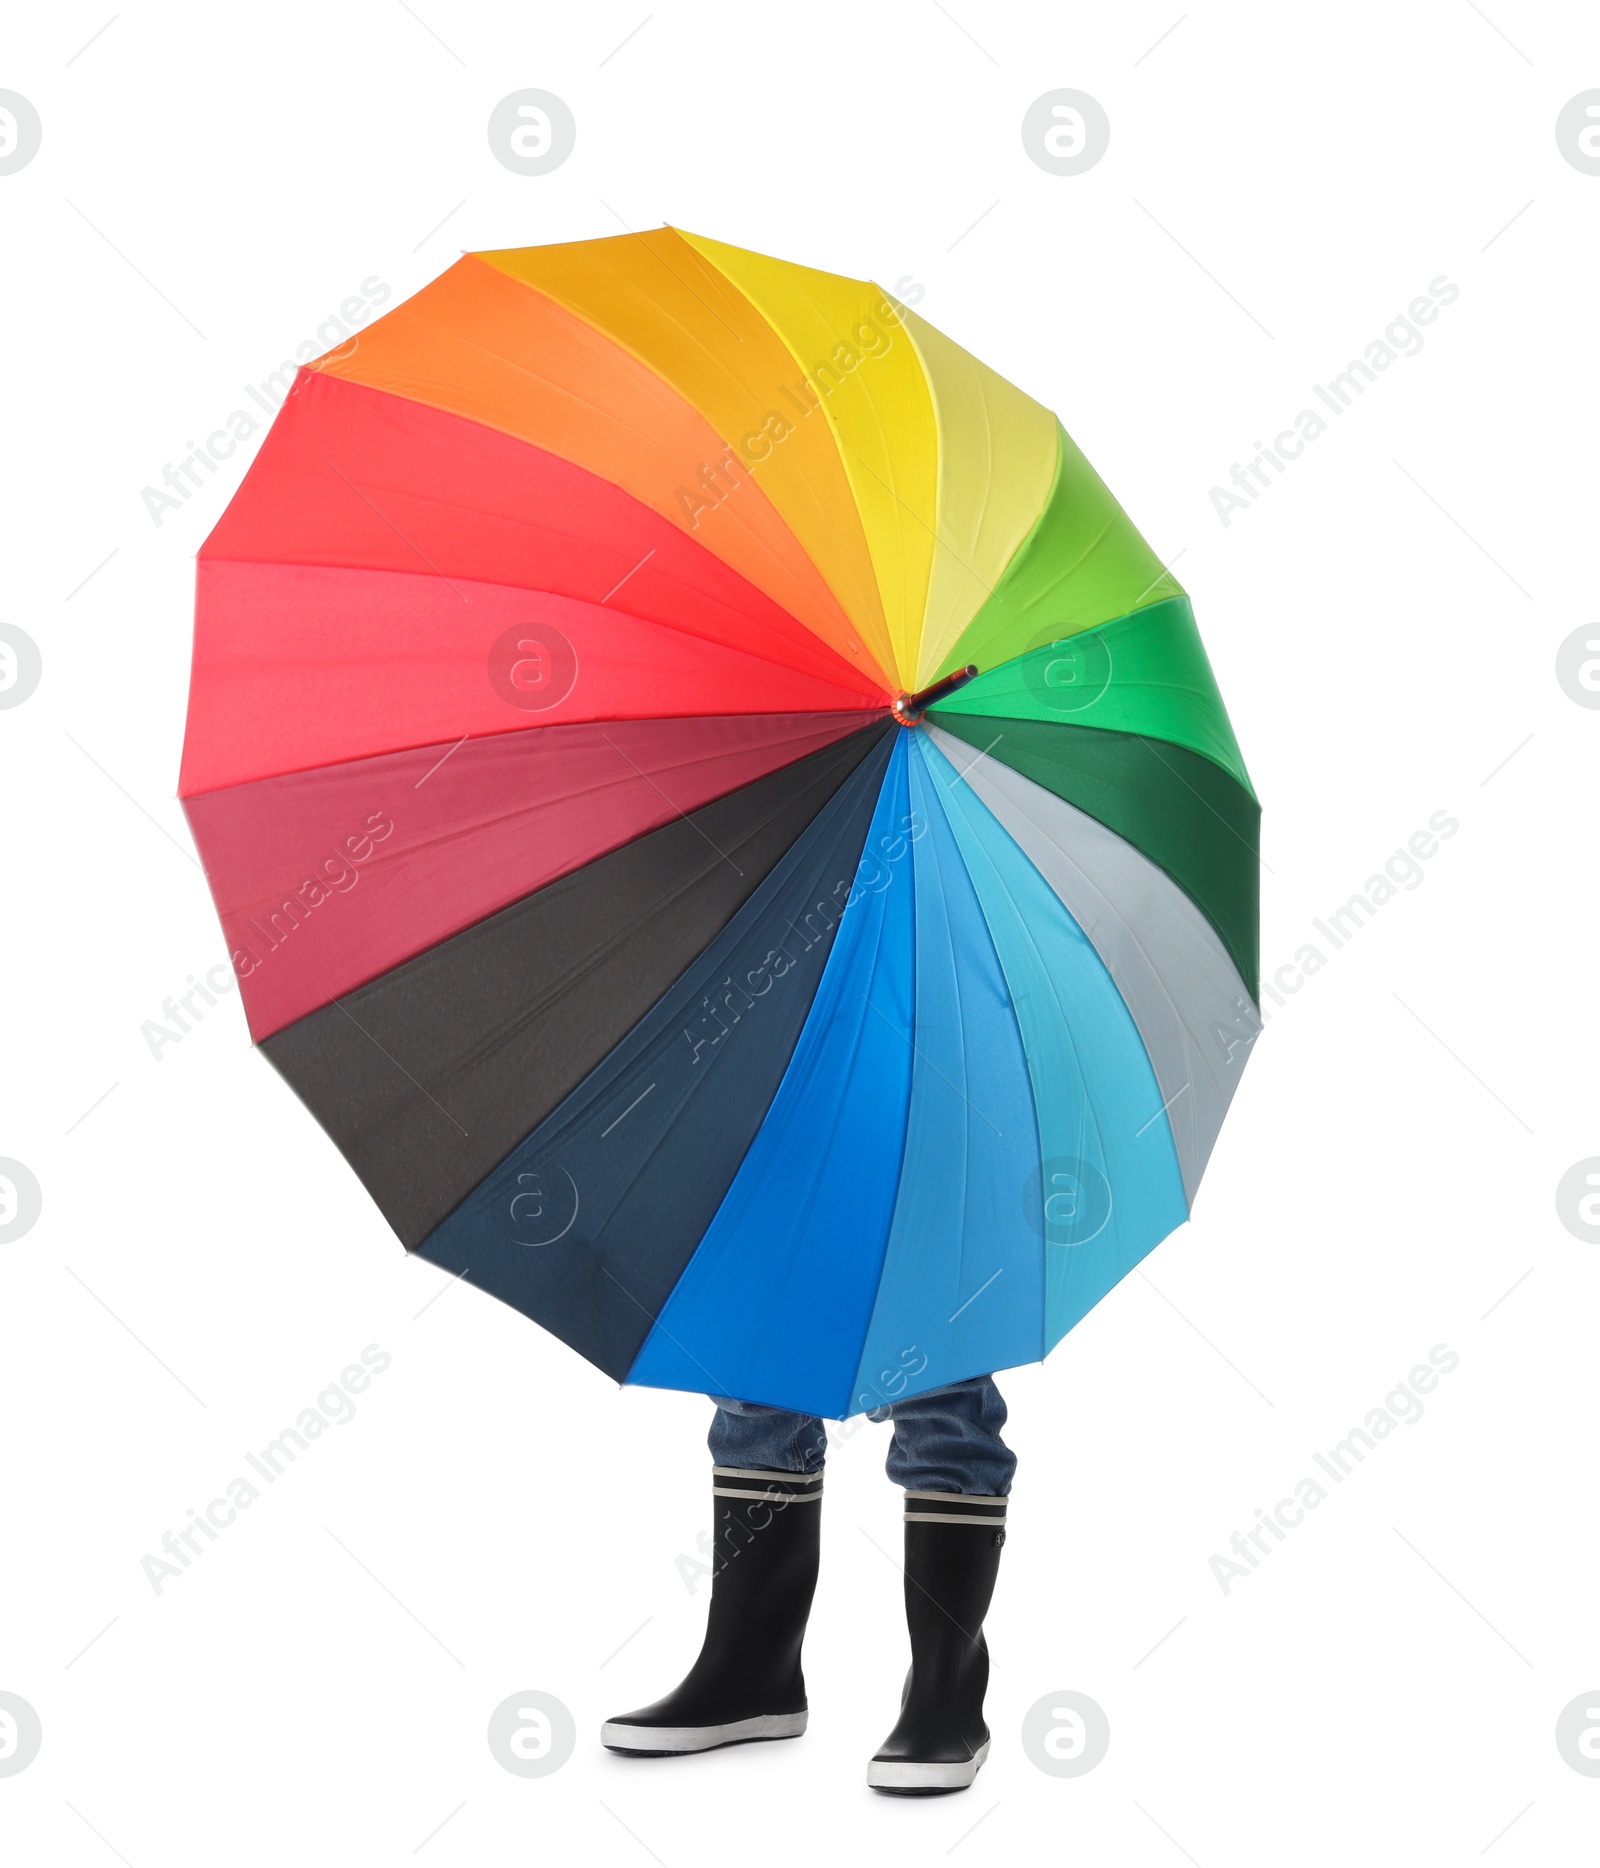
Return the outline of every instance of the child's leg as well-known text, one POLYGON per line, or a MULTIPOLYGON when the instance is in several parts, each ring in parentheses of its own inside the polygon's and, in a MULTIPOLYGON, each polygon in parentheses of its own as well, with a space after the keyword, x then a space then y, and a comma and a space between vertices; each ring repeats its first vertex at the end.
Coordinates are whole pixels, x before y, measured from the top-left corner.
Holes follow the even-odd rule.
POLYGON ((731 1400, 719 1401, 708 1440, 713 1459, 712 1593, 701 1652, 686 1678, 662 1700, 606 1722, 601 1739, 610 1748, 639 1755, 675 1755, 758 1739, 792 1738, 804 1732, 808 1716, 800 1653, 818 1572, 820 1512, 826 1442, 824 1422, 813 1416, 731 1400))
POLYGON ((893 1436, 885 1467, 891 1482, 912 1491, 1006 1496, 1010 1491, 1018 1460, 1000 1436, 1007 1419, 1007 1408, 991 1376, 980 1376, 874 1411, 871 1418, 893 1420, 893 1436))
POLYGON ((719 1399, 707 1441, 716 1468, 758 1469, 809 1474, 822 1471, 826 1454, 826 1430, 822 1419, 788 1410, 728 1399, 719 1399))
POLYGON ((905 1488, 905 1603, 912 1656, 897 1724, 868 1767, 869 1786, 901 1794, 930 1794, 968 1788, 988 1753, 989 1732, 982 1716, 989 1662, 982 1628, 997 1577, 1009 1493, 1017 1460, 1000 1436, 1007 1411, 993 1380, 985 1375, 876 1410, 873 1419, 891 1418, 895 1426, 887 1464, 891 1479, 905 1488))

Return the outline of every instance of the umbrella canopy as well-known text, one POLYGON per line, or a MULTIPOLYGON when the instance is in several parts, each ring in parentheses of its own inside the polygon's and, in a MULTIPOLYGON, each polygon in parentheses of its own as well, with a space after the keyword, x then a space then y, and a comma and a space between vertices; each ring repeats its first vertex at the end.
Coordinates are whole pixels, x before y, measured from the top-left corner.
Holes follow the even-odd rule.
POLYGON ((1186 1215, 1259 1024, 1256 1000, 1258 808, 1186 598, 1054 417, 879 288, 669 230, 471 256, 299 374, 242 486, 199 554, 192 684, 180 789, 227 937, 253 1037, 347 1157, 406 1246, 525 1312, 614 1378, 842 1415, 1041 1356, 1186 1215))

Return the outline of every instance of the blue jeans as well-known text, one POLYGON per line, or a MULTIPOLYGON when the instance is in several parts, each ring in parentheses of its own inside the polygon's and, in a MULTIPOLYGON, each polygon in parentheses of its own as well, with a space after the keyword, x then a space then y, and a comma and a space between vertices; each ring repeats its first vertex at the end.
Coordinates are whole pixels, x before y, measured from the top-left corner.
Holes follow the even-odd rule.
MULTIPOLYGON (((885 1468, 892 1483, 911 1490, 1006 1496, 1011 1488, 1017 1458, 999 1437, 1008 1409, 991 1377, 983 1375, 871 1410, 865 1417, 874 1422, 892 1421, 894 1428, 885 1468)), ((819 1417, 763 1405, 713 1397, 718 1406, 707 1440, 715 1465, 801 1473, 821 1472, 826 1456, 826 1426, 819 1417)))

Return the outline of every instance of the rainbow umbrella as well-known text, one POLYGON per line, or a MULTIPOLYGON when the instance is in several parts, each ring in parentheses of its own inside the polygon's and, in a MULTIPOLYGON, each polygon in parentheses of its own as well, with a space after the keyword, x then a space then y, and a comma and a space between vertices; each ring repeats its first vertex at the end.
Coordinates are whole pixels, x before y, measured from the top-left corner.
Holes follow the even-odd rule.
POLYGON ((339 1146, 406 1247, 523 1311, 617 1380, 742 1397, 837 1417, 972 1375, 1039 1359, 1186 1215, 1257 1030, 1258 807, 1185 597, 1053 415, 877 287, 665 228, 648 234, 473 255, 298 374, 256 460, 199 556, 192 682, 180 789, 225 931, 254 1039, 339 1146))

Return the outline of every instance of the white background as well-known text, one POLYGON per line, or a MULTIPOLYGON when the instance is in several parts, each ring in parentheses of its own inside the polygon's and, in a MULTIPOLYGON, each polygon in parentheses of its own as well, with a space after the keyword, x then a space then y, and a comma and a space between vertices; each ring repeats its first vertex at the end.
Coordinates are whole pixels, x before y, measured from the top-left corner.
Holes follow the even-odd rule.
POLYGON ((0 1150, 38 1175, 44 1216, 0 1251, 1 1686, 38 1710, 43 1750, 0 1786, 0 1850, 13 1862, 567 1862, 994 1860, 1553 1864, 1595 1846, 1600 1786, 1558 1753, 1557 1714, 1600 1682, 1595 1596, 1594 1341, 1600 1250, 1559 1223, 1556 1182, 1600 1146, 1593 1089, 1594 749, 1600 721, 1557 686, 1556 648, 1592 616, 1597 178, 1561 159, 1556 112, 1600 79, 1600 19, 1575 5, 1272 5, 700 7, 650 6, 134 5, 101 2, 12 10, 0 75, 43 119, 40 155, 1 183, 1 616, 41 644, 42 685, 0 721, 6 878, 0 1150), (533 1325, 403 1253, 335 1151, 248 1041, 236 994, 156 1061, 140 1026, 225 952, 174 794, 185 704, 193 554, 238 483, 249 449, 157 528, 140 495, 372 274, 406 296, 468 249, 586 238, 663 221, 923 295, 919 311, 1054 409, 1190 592, 1264 807, 1263 960, 1270 973, 1438 810, 1461 824, 1423 872, 1269 1019, 1191 1223, 1098 1308, 1045 1366, 1005 1378, 1020 1469, 992 1623, 994 1755, 971 1794, 917 1803, 872 1797, 863 1766, 893 1720, 905 1655, 884 1429, 858 1426, 831 1459, 805 1739, 661 1765, 613 1759, 597 1746, 600 1719, 666 1689, 694 1651, 703 1607, 675 1566, 707 1522, 704 1400, 615 1388, 533 1325), (140 1565, 371 1342, 394 1358, 359 1406, 158 1596, 140 1565), (1208 493, 1441 274, 1460 297, 1289 472, 1225 528, 1208 493), (1441 1342, 1461 1365, 1260 1567, 1224 1594, 1209 1563, 1441 1342), (577 116, 577 151, 548 177, 513 176, 487 146, 489 110, 525 85, 557 92, 577 116), (1110 114, 1110 153, 1084 176, 1046 175, 1021 145, 1023 110, 1056 86, 1087 90, 1110 114), (538 1781, 502 1771, 484 1738, 491 1710, 529 1688, 557 1695, 578 1720, 575 1755, 538 1781), (1078 1779, 1037 1770, 1019 1740, 1026 1709, 1069 1688, 1105 1708, 1110 1754, 1078 1779))

